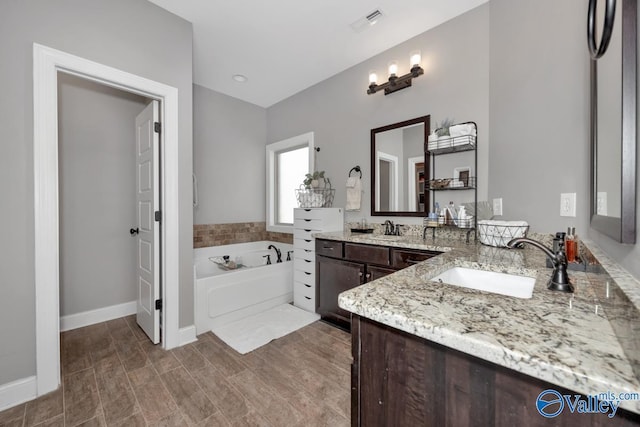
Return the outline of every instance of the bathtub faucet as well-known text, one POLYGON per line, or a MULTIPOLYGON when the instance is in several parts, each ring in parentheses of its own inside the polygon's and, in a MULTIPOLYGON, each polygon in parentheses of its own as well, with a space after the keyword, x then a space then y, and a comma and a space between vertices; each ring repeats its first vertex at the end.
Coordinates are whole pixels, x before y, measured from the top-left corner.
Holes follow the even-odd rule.
POLYGON ((282 262, 281 251, 277 247, 273 245, 269 245, 268 248, 269 249, 274 249, 276 252, 277 258, 276 263, 280 263, 282 262))

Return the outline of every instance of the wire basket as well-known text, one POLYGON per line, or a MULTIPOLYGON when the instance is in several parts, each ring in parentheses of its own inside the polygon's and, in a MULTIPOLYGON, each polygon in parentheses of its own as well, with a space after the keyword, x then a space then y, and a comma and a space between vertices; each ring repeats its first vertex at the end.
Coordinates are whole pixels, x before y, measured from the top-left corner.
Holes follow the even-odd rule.
POLYGON ((507 221, 481 220, 477 222, 478 231, 478 235, 480 242, 488 246, 501 247, 507 247, 507 243, 514 238, 526 237, 529 227, 529 225, 524 221, 507 221))
POLYGON ((296 197, 299 208, 317 208, 332 207, 335 194, 335 189, 328 188, 322 189, 311 189, 301 188, 295 190, 296 197))

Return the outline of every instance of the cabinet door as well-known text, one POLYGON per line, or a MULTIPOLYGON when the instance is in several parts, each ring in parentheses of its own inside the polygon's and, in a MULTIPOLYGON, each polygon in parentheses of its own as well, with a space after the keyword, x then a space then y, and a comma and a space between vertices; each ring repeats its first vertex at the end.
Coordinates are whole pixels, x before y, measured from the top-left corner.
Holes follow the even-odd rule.
POLYGON ((395 270, 390 268, 368 265, 367 266, 367 272, 365 276, 368 283, 369 282, 375 280, 393 273, 398 270, 395 270))
POLYGON ((316 273, 317 313, 327 320, 332 321, 344 327, 348 327, 350 323, 350 313, 342 309, 338 306, 338 294, 347 290, 363 284, 365 268, 363 264, 355 263, 316 255, 316 273))

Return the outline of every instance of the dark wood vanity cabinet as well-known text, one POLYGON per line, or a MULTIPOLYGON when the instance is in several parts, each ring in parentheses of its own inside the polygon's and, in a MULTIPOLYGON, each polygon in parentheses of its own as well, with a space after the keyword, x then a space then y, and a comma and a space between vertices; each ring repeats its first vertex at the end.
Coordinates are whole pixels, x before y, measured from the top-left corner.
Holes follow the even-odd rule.
POLYGON ((316 289, 317 313, 321 315, 322 319, 347 330, 350 328, 350 313, 338 307, 338 295, 342 292, 385 276, 401 269, 439 254, 439 252, 424 251, 394 248, 383 246, 316 239, 316 289))
POLYGON ((589 414, 571 413, 567 408, 556 418, 545 418, 537 412, 536 401, 539 394, 546 389, 556 390, 562 394, 577 394, 557 386, 457 351, 353 314, 351 327, 353 360, 352 371, 352 426, 483 426, 599 426, 603 425, 630 426, 640 426, 640 416, 618 409, 614 418, 610 419, 604 414, 589 414))

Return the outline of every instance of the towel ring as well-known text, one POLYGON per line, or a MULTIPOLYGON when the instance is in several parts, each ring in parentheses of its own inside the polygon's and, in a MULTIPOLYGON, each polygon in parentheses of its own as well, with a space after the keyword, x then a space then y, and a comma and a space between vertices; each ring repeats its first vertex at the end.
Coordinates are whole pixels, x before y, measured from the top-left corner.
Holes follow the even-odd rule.
POLYGON ((351 177, 351 173, 354 172, 354 171, 359 173, 360 174, 360 178, 362 178, 362 172, 360 167, 359 165, 352 168, 351 169, 348 174, 349 177, 351 177))
POLYGON ((588 45, 591 57, 593 60, 597 60, 606 52, 611 38, 615 15, 616 0, 606 0, 605 11, 604 26, 602 30, 600 43, 596 46, 596 32, 595 28, 596 24, 596 7, 599 0, 590 0, 588 8, 588 20, 587 25, 588 45))

